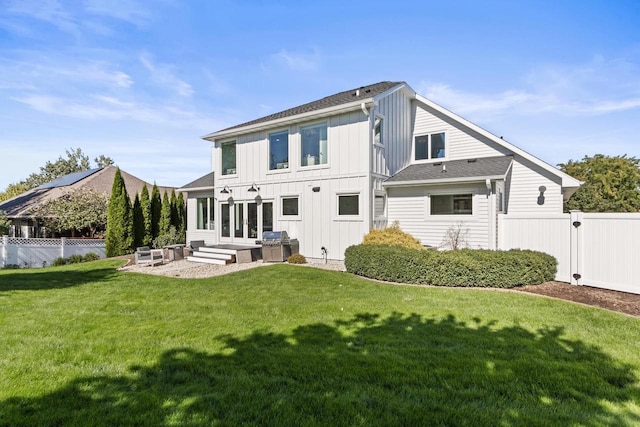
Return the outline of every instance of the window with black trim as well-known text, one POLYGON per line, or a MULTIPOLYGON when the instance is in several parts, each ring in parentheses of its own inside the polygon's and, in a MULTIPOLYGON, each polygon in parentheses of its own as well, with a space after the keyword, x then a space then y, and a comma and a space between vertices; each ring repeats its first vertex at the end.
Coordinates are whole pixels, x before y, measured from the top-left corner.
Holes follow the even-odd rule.
POLYGON ((348 195, 338 195, 338 216, 355 216, 359 215, 359 194, 350 194, 348 195))
POLYGON ((446 146, 445 141, 445 132, 437 133, 415 136, 414 143, 415 160, 423 160, 441 158, 445 158, 445 150, 446 146))
POLYGON ((289 154, 288 135, 288 131, 280 132, 269 134, 269 169, 272 170, 289 169, 289 154))
POLYGON ((282 197, 282 216, 299 216, 299 201, 298 197, 282 197))
POLYGON ((430 215, 473 215, 473 194, 456 194, 454 195, 430 195, 430 215))

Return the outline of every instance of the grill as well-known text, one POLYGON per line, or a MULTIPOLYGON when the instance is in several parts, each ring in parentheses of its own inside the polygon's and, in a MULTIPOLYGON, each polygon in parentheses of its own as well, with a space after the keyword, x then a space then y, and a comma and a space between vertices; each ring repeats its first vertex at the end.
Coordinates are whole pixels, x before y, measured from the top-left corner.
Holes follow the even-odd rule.
POLYGON ((299 243, 297 239, 290 239, 286 231, 272 231, 263 233, 263 238, 261 242, 262 246, 262 256, 263 262, 283 262, 292 254, 299 252, 299 243))

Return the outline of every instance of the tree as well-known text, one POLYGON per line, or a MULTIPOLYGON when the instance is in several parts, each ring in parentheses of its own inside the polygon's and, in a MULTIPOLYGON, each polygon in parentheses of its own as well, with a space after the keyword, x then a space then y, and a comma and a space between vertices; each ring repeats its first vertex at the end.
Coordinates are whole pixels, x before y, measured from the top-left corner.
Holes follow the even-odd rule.
POLYGON ((160 217, 161 213, 162 201, 159 190, 156 184, 154 183, 151 194, 151 225, 152 239, 157 238, 159 233, 159 227, 160 217))
POLYGON ((592 157, 585 156, 580 162, 571 160, 567 163, 558 165, 562 171, 580 180, 585 182, 565 204, 565 210, 580 210, 584 212, 640 212, 640 160, 626 155, 610 157, 601 154, 597 154, 592 157))
POLYGON ((115 164, 112 158, 108 157, 103 154, 101 154, 101 155, 93 159, 96 165, 96 167, 102 168, 107 166, 111 166, 115 165, 115 164))
POLYGON ((144 221, 144 233, 142 242, 142 246, 151 246, 153 237, 152 236, 152 218, 151 203, 148 189, 145 183, 141 191, 140 199, 140 203, 144 221))
POLYGON ((178 222, 177 231, 179 238, 180 243, 186 243, 186 212, 183 194, 184 193, 180 192, 177 198, 178 222))
POLYGON ((10 227, 11 225, 11 220, 8 219, 7 216, 6 212, 2 211, 0 211, 0 236, 7 235, 10 227))
POLYGON ((168 234, 170 228, 172 224, 171 217, 172 209, 171 203, 168 196, 166 191, 163 196, 161 208, 161 212, 159 224, 159 235, 163 235, 168 234))
POLYGON ((173 225, 177 229, 179 224, 178 223, 179 220, 178 215, 177 197, 176 196, 175 189, 172 189, 169 201, 170 205, 171 213, 171 225, 173 225))
POLYGON ((108 208, 106 240, 105 238, 106 253, 108 257, 123 255, 131 252, 133 245, 133 227, 131 202, 129 198, 119 167, 115 174, 108 208))
POLYGON ((97 191, 92 189, 79 189, 65 194, 58 198, 50 200, 33 210, 32 214, 41 220, 47 229, 53 231, 60 233, 71 232, 72 236, 75 236, 76 232, 88 231, 90 237, 96 237, 96 233, 103 232, 107 224, 107 218, 108 196, 106 193, 97 191))
POLYGON ((144 246, 144 234, 145 236, 144 217, 140 199, 137 193, 132 207, 133 222, 134 238, 134 242, 133 246, 136 247, 144 246))

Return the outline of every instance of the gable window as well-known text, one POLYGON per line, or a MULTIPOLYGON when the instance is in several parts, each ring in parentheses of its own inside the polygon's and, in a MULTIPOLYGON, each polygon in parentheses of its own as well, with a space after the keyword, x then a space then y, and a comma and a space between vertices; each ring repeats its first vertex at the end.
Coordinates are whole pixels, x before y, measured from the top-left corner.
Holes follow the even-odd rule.
POLYGON ((197 198, 197 229, 204 230, 215 230, 214 211, 214 198, 210 197, 208 198, 197 198))
POLYGON ((417 136, 415 138, 415 145, 414 149, 415 153, 415 160, 423 160, 441 158, 445 157, 445 133, 443 132, 430 134, 417 136))
POLYGON ((299 216, 299 210, 298 197, 282 197, 282 216, 299 216))
POLYGON ((301 166, 305 167, 308 166, 327 164, 327 123, 303 127, 300 129, 301 139, 301 166))
POLYGON ((288 130, 283 132, 273 133, 269 135, 269 170, 285 169, 289 168, 288 130))
POLYGON ((473 194, 456 194, 454 195, 430 195, 430 215, 473 215, 473 194))
POLYGON ((359 215, 359 194, 350 194, 348 195, 338 195, 338 216, 355 216, 359 215))
POLYGON ((236 174, 236 141, 221 144, 222 171, 222 175, 232 175, 236 174))
POLYGON ((374 129, 373 140, 374 144, 378 144, 382 145, 383 143, 382 133, 383 129, 383 119, 380 117, 376 116, 375 118, 374 125, 374 129))

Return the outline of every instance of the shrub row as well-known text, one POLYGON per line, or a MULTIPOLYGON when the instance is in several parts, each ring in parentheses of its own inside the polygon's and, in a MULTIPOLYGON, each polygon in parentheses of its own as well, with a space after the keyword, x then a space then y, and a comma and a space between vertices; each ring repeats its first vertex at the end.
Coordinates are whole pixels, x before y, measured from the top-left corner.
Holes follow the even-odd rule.
POLYGON ((447 286, 488 287, 508 288, 521 285, 538 284, 554 279, 557 266, 556 258, 544 253, 526 250, 495 251, 489 250, 475 250, 467 249, 451 251, 419 250, 378 245, 357 245, 347 248, 345 255, 345 265, 348 272, 370 278, 393 282, 417 284, 447 286))
POLYGON ((73 255, 67 258, 60 257, 55 259, 51 264, 53 266, 58 266, 86 262, 99 260, 100 256, 95 253, 88 253, 84 255, 73 255))

